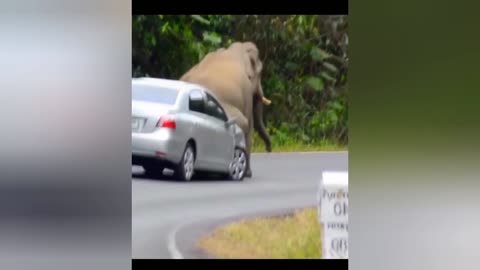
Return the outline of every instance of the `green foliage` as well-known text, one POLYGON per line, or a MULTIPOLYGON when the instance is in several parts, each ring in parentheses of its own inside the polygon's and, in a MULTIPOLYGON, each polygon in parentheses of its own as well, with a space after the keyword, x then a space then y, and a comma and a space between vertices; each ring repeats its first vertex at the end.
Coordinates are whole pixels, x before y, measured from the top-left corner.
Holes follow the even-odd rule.
POLYGON ((348 23, 345 16, 295 15, 167 15, 149 16, 139 15, 133 17, 133 77, 148 76, 177 79, 210 52, 222 47, 226 47, 235 41, 253 41, 258 46, 264 66, 262 81, 265 95, 272 100, 272 105, 265 107, 265 119, 275 147, 285 145, 294 140, 304 144, 318 144, 326 141, 347 145, 348 137, 347 123, 348 119, 347 84, 348 56, 347 52, 348 40, 348 23))
POLYGON ((307 78, 307 84, 316 91, 321 91, 325 88, 324 87, 323 79, 311 76, 307 78))

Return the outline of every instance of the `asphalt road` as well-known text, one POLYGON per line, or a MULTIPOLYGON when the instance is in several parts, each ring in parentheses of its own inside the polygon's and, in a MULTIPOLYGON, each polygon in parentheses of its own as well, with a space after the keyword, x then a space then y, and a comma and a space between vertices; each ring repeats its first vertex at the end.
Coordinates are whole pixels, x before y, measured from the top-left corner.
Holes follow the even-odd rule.
POLYGON ((212 230, 216 226, 236 218, 242 218, 247 216, 280 213, 287 210, 312 206, 316 206, 316 196, 320 174, 325 170, 348 170, 348 152, 317 152, 315 153, 276 153, 256 154, 252 155, 252 167, 253 177, 240 182, 217 179, 199 179, 188 182, 179 182, 171 179, 167 176, 161 179, 148 179, 143 176, 143 169, 136 166, 132 167, 132 258, 205 258, 209 256, 196 248, 195 244, 198 238, 212 230))

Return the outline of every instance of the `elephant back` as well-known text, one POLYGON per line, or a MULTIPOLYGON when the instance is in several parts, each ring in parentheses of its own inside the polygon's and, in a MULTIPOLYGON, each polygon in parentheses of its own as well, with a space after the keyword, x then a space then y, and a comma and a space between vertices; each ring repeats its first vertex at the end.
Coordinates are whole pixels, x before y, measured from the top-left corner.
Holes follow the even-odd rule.
POLYGON ((228 104, 233 106, 244 112, 247 110, 246 102, 248 91, 251 85, 244 67, 243 60, 227 50, 222 50, 210 53, 205 56, 202 61, 193 67, 184 75, 180 79, 180 80, 201 85, 212 91, 222 104, 228 104))

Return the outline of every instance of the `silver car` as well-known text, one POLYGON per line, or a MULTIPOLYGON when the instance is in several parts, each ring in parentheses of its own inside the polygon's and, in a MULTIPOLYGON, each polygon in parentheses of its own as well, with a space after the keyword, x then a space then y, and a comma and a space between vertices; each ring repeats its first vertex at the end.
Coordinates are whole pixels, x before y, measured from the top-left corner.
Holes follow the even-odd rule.
POLYGON ((233 119, 228 118, 223 108, 214 95, 207 89, 201 86, 176 80, 153 78, 133 78, 132 83, 132 164, 143 166, 147 174, 154 176, 161 174, 165 168, 174 170, 174 175, 181 180, 189 182, 196 171, 223 173, 233 180, 243 180, 246 168, 245 136, 243 132, 233 119))

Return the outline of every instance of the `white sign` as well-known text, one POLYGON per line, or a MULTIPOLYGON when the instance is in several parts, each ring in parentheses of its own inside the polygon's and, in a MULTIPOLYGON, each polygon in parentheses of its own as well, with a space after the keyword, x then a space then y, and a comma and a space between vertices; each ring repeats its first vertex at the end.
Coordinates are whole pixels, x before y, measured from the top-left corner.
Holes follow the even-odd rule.
POLYGON ((318 200, 319 204, 318 209, 318 216, 321 227, 322 243, 322 256, 326 259, 348 259, 348 172, 323 172, 319 187, 318 200))

